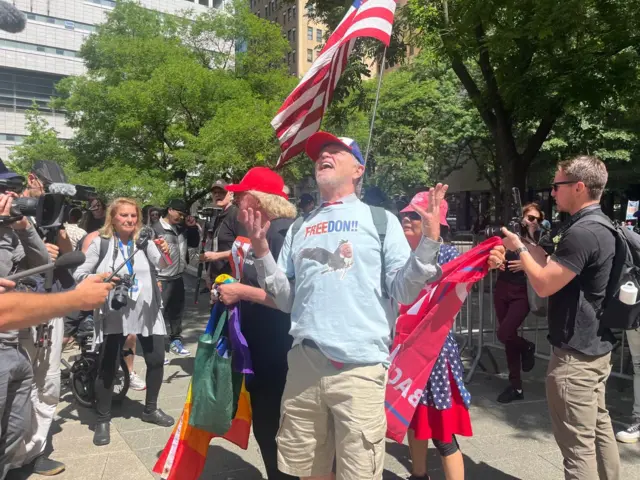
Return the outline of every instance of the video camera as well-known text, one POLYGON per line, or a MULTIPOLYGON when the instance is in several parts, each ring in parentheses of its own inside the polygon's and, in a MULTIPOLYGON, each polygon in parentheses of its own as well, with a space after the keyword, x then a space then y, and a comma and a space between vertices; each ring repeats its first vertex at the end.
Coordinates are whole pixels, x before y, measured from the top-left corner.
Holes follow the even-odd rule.
MULTIPOLYGON (((62 183, 51 183, 45 186, 45 194, 39 197, 24 197, 13 199, 9 222, 18 220, 24 216, 34 217, 36 225, 43 229, 51 229, 62 225, 66 220, 65 216, 68 211, 66 207, 68 203, 73 203, 89 201, 97 196, 95 188, 87 186, 62 183)), ((0 193, 10 192, 21 193, 25 187, 25 177, 17 176, 9 179, 0 179, 0 193)))
MULTIPOLYGON (((521 235, 522 231, 522 206, 519 188, 513 186, 512 191, 512 200, 511 204, 512 212, 512 218, 505 226, 509 231, 518 235, 521 235)), ((495 236, 503 237, 502 230, 501 232, 502 226, 488 225, 485 230, 485 236, 488 238, 495 236)))
POLYGON ((205 207, 198 210, 197 213, 200 216, 210 218, 218 216, 222 212, 222 208, 214 207, 205 207))

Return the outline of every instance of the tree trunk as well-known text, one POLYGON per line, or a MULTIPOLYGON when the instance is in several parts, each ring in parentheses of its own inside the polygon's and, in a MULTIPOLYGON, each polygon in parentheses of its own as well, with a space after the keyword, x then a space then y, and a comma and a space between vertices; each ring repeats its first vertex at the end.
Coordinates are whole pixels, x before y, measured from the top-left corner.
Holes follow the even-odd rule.
POLYGON ((520 191, 521 196, 525 192, 528 169, 525 165, 521 155, 516 149, 513 140, 502 135, 498 132, 496 144, 496 153, 498 161, 502 168, 502 179, 501 183, 502 191, 502 201, 501 210, 496 210, 496 214, 501 214, 503 224, 507 224, 516 214, 519 218, 523 212, 515 212, 514 207, 514 201, 512 191, 513 187, 517 187, 520 191))

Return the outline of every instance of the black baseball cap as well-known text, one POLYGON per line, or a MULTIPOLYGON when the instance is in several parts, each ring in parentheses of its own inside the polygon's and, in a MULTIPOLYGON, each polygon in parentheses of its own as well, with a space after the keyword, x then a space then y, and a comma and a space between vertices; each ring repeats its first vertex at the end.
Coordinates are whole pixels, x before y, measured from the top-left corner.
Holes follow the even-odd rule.
POLYGON ((168 207, 170 209, 172 209, 182 213, 187 216, 189 212, 185 201, 181 199, 174 199, 169 202, 168 207))
POLYGON ((67 176, 63 170, 56 162, 44 160, 40 160, 35 162, 31 171, 36 177, 45 184, 58 183, 68 183, 67 176))
POLYGON ((300 206, 305 206, 315 202, 315 200, 312 195, 308 193, 305 193, 300 196, 299 203, 300 206))
POLYGON ((217 189, 221 189, 226 191, 226 186, 227 188, 228 184, 225 180, 221 179, 217 179, 212 185, 210 189, 210 190, 217 189))

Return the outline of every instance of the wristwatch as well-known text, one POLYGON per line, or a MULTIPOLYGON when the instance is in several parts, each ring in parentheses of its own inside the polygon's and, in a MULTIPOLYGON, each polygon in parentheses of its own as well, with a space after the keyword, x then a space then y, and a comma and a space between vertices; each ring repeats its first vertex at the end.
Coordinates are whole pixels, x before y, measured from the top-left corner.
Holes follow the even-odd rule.
POLYGON ((528 252, 528 248, 526 246, 523 246, 518 248, 513 252, 518 256, 519 259, 521 253, 526 252, 528 252))

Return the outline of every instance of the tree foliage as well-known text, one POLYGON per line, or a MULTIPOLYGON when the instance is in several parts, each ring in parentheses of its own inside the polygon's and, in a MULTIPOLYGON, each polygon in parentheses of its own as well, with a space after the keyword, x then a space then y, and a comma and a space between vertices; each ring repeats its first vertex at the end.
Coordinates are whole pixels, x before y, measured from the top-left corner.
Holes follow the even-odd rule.
POLYGON ((279 149, 269 122, 285 97, 295 85, 295 80, 288 76, 284 60, 288 47, 277 26, 252 15, 244 3, 237 1, 222 11, 212 10, 197 16, 190 14, 180 18, 145 9, 132 2, 119 2, 103 25, 82 46, 81 55, 87 66, 87 75, 65 79, 57 85, 61 95, 56 107, 66 110, 68 124, 77 131, 70 145, 77 159, 77 166, 89 180, 106 181, 104 171, 123 171, 124 177, 137 174, 164 185, 165 191, 183 197, 189 204, 204 195, 213 180, 222 176, 236 180, 255 164, 274 164, 278 157, 279 149))

